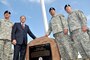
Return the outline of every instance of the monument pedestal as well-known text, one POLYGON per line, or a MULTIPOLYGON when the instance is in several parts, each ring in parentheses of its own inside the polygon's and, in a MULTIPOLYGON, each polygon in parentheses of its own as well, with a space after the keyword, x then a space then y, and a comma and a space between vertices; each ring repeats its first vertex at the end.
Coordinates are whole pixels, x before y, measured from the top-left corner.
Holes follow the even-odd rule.
POLYGON ((27 60, 60 60, 60 57, 59 50, 58 50, 56 42, 52 39, 47 37, 40 37, 42 38, 38 38, 30 42, 27 46, 26 59, 27 60))

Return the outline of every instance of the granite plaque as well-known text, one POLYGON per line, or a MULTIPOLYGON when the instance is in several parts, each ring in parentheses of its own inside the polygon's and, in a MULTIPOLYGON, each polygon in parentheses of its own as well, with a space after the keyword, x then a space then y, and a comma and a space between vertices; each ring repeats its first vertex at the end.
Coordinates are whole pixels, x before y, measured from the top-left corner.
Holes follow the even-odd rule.
POLYGON ((37 45, 29 47, 29 60, 52 60, 52 56, 51 51, 50 43, 46 43, 46 44, 37 45))

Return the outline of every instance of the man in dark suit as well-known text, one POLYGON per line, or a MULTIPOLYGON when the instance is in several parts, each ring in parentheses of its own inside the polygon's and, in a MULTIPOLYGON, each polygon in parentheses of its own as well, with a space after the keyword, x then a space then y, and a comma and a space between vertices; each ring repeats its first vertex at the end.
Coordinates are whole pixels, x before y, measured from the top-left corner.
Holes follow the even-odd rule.
POLYGON ((20 19, 20 23, 15 23, 12 29, 11 38, 12 40, 11 41, 14 46, 14 53, 13 60, 25 60, 26 49, 27 45, 27 32, 34 40, 36 38, 32 32, 30 31, 29 27, 25 24, 26 18, 25 16, 21 16, 20 19))

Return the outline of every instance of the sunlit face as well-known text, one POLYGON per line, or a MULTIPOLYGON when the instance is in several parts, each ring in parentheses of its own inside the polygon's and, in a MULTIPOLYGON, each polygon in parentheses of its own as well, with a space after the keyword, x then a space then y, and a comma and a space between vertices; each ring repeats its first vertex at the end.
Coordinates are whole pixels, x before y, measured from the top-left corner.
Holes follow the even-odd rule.
POLYGON ((21 16, 20 19, 21 23, 25 23, 26 19, 26 17, 25 16, 21 16))
POLYGON ((55 10, 51 10, 50 12, 51 16, 54 16, 55 14, 55 10))
POLYGON ((4 15, 5 19, 9 19, 10 18, 10 14, 9 13, 5 13, 4 15))
POLYGON ((72 11, 71 7, 69 5, 67 8, 66 6, 66 11, 67 13, 71 13, 72 11))

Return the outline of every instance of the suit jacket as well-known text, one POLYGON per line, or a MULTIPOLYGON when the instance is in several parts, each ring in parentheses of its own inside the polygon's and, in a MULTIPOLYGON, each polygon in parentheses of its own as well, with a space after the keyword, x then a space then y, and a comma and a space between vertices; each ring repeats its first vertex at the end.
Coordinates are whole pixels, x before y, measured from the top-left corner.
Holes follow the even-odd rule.
POLYGON ((11 37, 12 41, 11 39, 12 42, 14 38, 17 42, 17 44, 22 44, 23 42, 23 38, 24 36, 25 43, 26 45, 27 43, 27 32, 29 35, 30 36, 34 39, 36 38, 32 32, 30 31, 29 26, 25 24, 25 28, 23 30, 21 23, 15 23, 12 29, 11 37), (24 35, 23 34, 24 32, 24 35))

